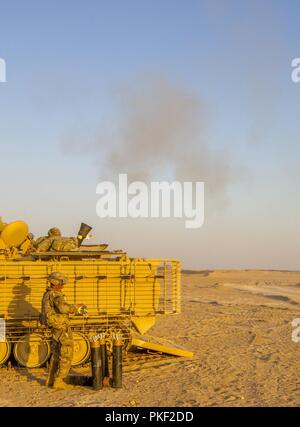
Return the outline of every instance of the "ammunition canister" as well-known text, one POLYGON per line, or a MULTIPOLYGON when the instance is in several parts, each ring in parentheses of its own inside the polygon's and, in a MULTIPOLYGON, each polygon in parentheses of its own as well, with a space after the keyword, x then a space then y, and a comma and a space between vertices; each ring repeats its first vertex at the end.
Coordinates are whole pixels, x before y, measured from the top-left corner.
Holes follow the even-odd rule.
POLYGON ((113 349, 112 378, 112 387, 115 388, 121 388, 122 386, 122 368, 123 346, 123 342, 118 338, 113 341, 113 349))
POLYGON ((109 378, 109 365, 107 349, 106 342, 105 338, 101 338, 103 339, 100 339, 100 352, 101 356, 102 372, 102 377, 105 378, 109 378))
POLYGON ((92 378, 92 382, 94 390, 98 390, 102 388, 103 377, 102 374, 101 358, 100 349, 100 342, 98 341, 91 341, 91 362, 92 378))

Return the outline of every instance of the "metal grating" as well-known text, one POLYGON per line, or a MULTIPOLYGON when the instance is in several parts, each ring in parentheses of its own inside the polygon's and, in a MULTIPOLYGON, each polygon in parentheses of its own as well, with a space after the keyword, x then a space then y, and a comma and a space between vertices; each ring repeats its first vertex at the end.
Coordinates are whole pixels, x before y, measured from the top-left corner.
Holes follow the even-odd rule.
POLYGON ((76 316, 71 317, 71 323, 74 330, 96 332, 125 326, 130 329, 132 318, 171 314, 180 312, 180 262, 173 260, 145 259, 127 259, 125 260, 97 260, 49 262, 41 261, 0 261, 0 318, 4 318, 6 322, 6 334, 10 341, 15 341, 20 335, 34 331, 47 335, 47 329, 39 324, 39 317, 42 297, 47 285, 47 278, 51 271, 60 271, 69 276, 69 282, 63 290, 68 302, 72 304, 85 303, 88 307, 88 316, 83 318, 76 316))

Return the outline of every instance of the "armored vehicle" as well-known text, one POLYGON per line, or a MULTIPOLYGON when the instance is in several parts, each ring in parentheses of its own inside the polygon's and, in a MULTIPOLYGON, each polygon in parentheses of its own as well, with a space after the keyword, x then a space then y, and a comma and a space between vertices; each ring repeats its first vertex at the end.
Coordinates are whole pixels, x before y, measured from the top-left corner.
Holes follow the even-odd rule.
POLYGON ((121 335, 126 352, 136 347, 181 356, 188 356, 192 354, 177 346, 160 339, 151 339, 144 334, 155 324, 157 317, 180 313, 180 264, 178 260, 131 258, 123 250, 111 251, 107 249, 108 244, 88 245, 82 244, 92 227, 81 224, 80 230, 76 238, 77 244, 70 250, 60 250, 69 245, 56 245, 56 249, 39 250, 35 243, 26 223, 21 220, 8 224, 0 222, 0 366, 13 358, 17 364, 28 368, 39 367, 46 363, 50 355, 50 330, 40 322, 41 301, 48 282, 49 273, 59 271, 69 276, 69 284, 63 289, 68 302, 72 304, 86 303, 89 311, 83 316, 71 316, 71 326, 73 331, 75 344, 73 366, 78 366, 87 362, 90 355, 90 337, 99 334, 104 334, 109 350, 116 334, 121 335))

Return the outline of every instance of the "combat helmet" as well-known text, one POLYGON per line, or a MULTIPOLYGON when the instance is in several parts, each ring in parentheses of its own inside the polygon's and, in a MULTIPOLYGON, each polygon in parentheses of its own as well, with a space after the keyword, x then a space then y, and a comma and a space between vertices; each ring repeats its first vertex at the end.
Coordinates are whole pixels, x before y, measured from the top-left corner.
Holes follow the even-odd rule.
POLYGON ((61 236, 61 232, 59 228, 55 227, 54 227, 48 230, 48 236, 51 237, 57 237, 61 236))
POLYGON ((48 277, 49 282, 54 285, 64 285, 68 283, 68 277, 62 273, 57 271, 53 271, 48 277))

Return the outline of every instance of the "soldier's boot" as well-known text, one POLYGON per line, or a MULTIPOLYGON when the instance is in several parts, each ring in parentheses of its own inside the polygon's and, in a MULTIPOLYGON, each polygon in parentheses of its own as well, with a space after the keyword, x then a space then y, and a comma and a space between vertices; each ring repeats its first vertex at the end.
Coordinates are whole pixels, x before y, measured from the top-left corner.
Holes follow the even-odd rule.
POLYGON ((49 370, 47 379, 46 380, 46 386, 51 387, 53 386, 55 379, 55 375, 58 369, 59 361, 59 359, 53 355, 52 354, 49 366, 49 370))
MULTIPOLYGON (((66 383, 65 380, 67 377, 71 368, 71 361, 72 359, 68 357, 63 357, 65 356, 64 351, 64 349, 62 349, 62 356, 60 359, 59 368, 58 373, 53 385, 53 388, 62 389, 69 389, 74 388, 74 386, 66 383)), ((70 353, 71 357, 74 353, 70 353)))
POLYGON ((59 377, 55 378, 53 386, 54 389, 73 389, 76 387, 74 386, 66 383, 63 378, 59 377))

